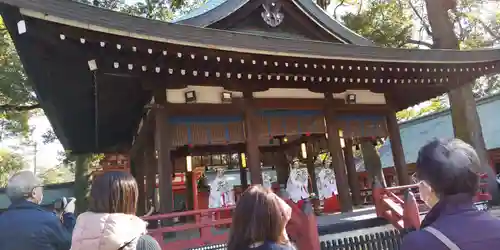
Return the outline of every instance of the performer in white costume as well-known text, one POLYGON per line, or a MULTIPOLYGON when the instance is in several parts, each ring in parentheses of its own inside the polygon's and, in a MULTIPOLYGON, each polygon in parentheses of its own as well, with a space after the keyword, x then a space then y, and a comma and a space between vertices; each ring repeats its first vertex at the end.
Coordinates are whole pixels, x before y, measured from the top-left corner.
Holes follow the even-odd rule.
POLYGON ((233 187, 227 180, 227 179, 224 175, 224 170, 220 168, 216 170, 217 174, 215 179, 212 182, 210 186, 209 201, 209 208, 217 208, 226 207, 230 206, 235 205, 235 201, 233 187))
POLYGON ((330 199, 333 195, 333 194, 337 195, 337 188, 334 174, 333 170, 327 167, 323 166, 315 169, 316 173, 316 179, 318 192, 318 196, 319 200, 330 199))
POLYGON ((286 189, 288 195, 291 200, 296 203, 303 199, 309 198, 308 183, 309 175, 306 168, 299 168, 298 162, 295 162, 291 167, 286 189))
POLYGON ((271 189, 272 187, 272 180, 269 174, 267 173, 262 173, 263 183, 263 187, 271 189))

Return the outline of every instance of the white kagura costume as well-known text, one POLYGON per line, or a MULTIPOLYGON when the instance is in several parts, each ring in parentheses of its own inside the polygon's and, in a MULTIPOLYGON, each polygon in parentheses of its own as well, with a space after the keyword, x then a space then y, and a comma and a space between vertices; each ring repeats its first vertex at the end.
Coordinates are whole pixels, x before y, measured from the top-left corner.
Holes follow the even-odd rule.
POLYGON ((218 208, 231 206, 235 205, 235 200, 234 196, 233 187, 227 180, 222 170, 218 170, 216 178, 212 182, 210 186, 209 201, 209 208, 218 208))
POLYGON ((329 168, 321 167, 320 168, 316 168, 316 179, 317 183, 318 195, 319 200, 330 199, 333 195, 333 194, 337 195, 337 187, 335 178, 333 170, 329 168))
POLYGON ((296 203, 301 200, 309 198, 308 183, 309 175, 306 168, 291 168, 289 177, 287 182, 286 191, 289 197, 292 201, 296 203))
POLYGON ((272 188, 272 183, 271 179, 272 180, 268 173, 262 173, 263 185, 263 187, 270 189, 272 188))

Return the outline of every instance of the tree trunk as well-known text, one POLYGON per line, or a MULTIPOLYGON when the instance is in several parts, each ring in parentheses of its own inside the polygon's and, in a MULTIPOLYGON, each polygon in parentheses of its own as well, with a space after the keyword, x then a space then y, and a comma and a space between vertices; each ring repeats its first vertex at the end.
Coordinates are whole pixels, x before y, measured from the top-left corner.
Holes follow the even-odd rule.
POLYGON ((89 162, 90 156, 86 154, 76 155, 75 169, 75 173, 74 192, 76 200, 76 214, 79 214, 85 212, 88 204, 87 197, 89 187, 88 178, 88 174, 89 162))
MULTIPOLYGON (((481 126, 472 89, 474 83, 472 82, 449 92, 449 98, 451 106, 451 110, 454 132, 455 136, 472 145, 475 149, 481 161, 483 167, 482 171, 488 174, 489 190, 496 203, 498 203, 498 189, 494 172, 491 167, 482 132, 481 126)), ((456 6, 456 0, 426 0, 426 7, 430 26, 431 26, 434 48, 441 49, 459 49, 459 41, 454 31, 454 26, 447 11, 456 6)))
POLYGON ((316 2, 322 9, 326 10, 329 4, 330 4, 330 0, 316 0, 316 2))

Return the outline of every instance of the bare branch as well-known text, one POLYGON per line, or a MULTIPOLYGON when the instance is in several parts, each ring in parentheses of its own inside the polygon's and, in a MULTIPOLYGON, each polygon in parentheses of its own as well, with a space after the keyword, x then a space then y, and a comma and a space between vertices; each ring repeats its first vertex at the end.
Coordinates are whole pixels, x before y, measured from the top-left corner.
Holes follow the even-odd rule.
POLYGON ((484 21, 479 18, 477 18, 476 21, 479 22, 485 31, 496 40, 500 40, 500 35, 494 32, 492 28, 487 25, 484 21))
POLYGON ((40 104, 26 105, 20 106, 14 105, 7 104, 3 105, 0 105, 0 111, 6 112, 11 111, 28 111, 36 109, 41 108, 40 104))
POLYGON ((411 0, 408 1, 408 2, 411 8, 414 13, 418 18, 420 21, 422 25, 422 26, 427 33, 428 35, 432 37, 432 33, 430 29, 430 27, 426 22, 422 15, 418 12, 417 8, 415 7, 411 0))
POLYGON ((335 7, 333 14, 334 18, 337 19, 337 10, 339 7, 344 5, 345 1, 346 0, 341 0, 339 4, 335 7))
POLYGON ((357 15, 360 15, 363 7, 363 0, 360 0, 359 3, 358 12, 357 10, 357 15))
POLYGON ((431 43, 419 40, 410 39, 406 41, 406 44, 414 44, 416 45, 428 47, 430 49, 434 48, 433 47, 433 43, 432 45, 431 43))
POLYGON ((460 19, 463 15, 455 9, 451 12, 455 15, 454 21, 458 26, 459 31, 457 37, 458 37, 460 41, 462 41, 464 40, 466 36, 465 31, 460 19))

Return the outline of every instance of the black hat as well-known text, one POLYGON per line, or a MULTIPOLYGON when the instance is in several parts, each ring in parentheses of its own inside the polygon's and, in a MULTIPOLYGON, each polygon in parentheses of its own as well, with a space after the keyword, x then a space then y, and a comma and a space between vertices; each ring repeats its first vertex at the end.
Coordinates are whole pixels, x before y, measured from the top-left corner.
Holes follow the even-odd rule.
POLYGON ((139 238, 137 243, 136 250, 161 250, 161 248, 159 244, 155 239, 148 235, 144 235, 139 238))

